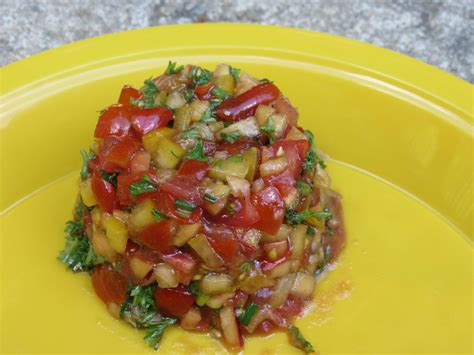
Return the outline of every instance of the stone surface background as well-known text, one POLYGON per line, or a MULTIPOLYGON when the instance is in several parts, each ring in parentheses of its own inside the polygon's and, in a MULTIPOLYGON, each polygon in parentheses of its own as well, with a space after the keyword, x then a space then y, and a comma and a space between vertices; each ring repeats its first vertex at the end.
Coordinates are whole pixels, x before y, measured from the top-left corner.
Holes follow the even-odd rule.
POLYGON ((472 83, 474 79, 473 67, 474 59, 474 0, 446 0, 442 1, 414 0, 345 0, 153 0, 0 0, 0 65, 4 65, 44 50, 77 40, 123 30, 168 24, 215 21, 275 24, 331 33, 356 39, 394 50, 424 61, 458 76, 472 83))

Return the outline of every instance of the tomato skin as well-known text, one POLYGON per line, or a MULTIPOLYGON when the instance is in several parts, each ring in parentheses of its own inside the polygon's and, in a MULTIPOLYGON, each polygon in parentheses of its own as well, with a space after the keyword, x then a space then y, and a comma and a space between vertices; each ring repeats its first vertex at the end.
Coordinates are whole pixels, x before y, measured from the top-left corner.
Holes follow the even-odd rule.
POLYGON ((288 120, 291 125, 295 125, 297 124, 298 116, 298 112, 294 106, 292 106, 288 99, 284 97, 280 96, 275 102, 274 105, 275 109, 280 113, 285 115, 288 119, 288 120))
POLYGON ((272 83, 264 83, 254 87, 247 91, 235 97, 223 101, 218 107, 215 112, 220 119, 228 121, 237 121, 253 115, 260 104, 269 104, 275 101, 280 94, 280 90, 272 83))
POLYGON ((211 246, 224 260, 228 262, 232 260, 236 256, 239 246, 238 241, 232 233, 228 234, 229 233, 224 233, 220 235, 211 235, 207 237, 208 240, 211 246))
POLYGON ((101 144, 99 150, 100 167, 107 172, 115 171, 121 168, 126 170, 130 165, 133 155, 141 148, 141 144, 135 137, 127 136, 122 138, 110 137, 105 138, 101 144))
POLYGON ((97 138, 105 138, 111 136, 120 137, 124 137, 128 135, 131 124, 130 121, 130 107, 123 105, 112 105, 105 110, 100 116, 97 124, 95 130, 94 136, 97 138))
POLYGON ((164 191, 160 190, 153 194, 153 198, 156 204, 158 210, 162 213, 168 216, 186 224, 190 224, 199 222, 201 218, 202 214, 202 208, 198 207, 193 211, 189 217, 184 217, 177 213, 177 209, 174 203, 176 199, 174 196, 164 191))
POLYGON ((231 226, 238 227, 250 227, 254 225, 260 218, 255 207, 251 202, 250 196, 249 198, 244 198, 234 199, 233 203, 235 206, 235 213, 232 214, 225 209, 220 215, 214 216, 209 216, 210 219, 218 223, 222 223, 227 224, 231 226))
POLYGON ((172 221, 168 220, 165 220, 160 222, 152 224, 148 226, 143 230, 138 233, 137 238, 142 244, 155 251, 161 252, 163 253, 167 252, 171 252, 174 248, 170 245, 170 241, 173 231, 175 227, 172 221))
POLYGON ((173 113, 170 109, 162 107, 155 107, 147 109, 145 108, 133 107, 131 113, 131 124, 134 130, 140 134, 140 135, 144 135, 155 129, 167 126, 168 122, 173 119, 173 113))
POLYGON ((178 287, 174 288, 161 288, 157 287, 155 291, 155 301, 157 309, 163 314, 167 316, 176 316, 178 317, 184 315, 191 308, 195 301, 195 296, 190 292, 189 288, 183 285, 179 285, 178 287))
POLYGON ((277 152, 280 147, 284 150, 284 154, 287 158, 289 164, 288 169, 291 173, 294 178, 297 178, 301 173, 303 160, 304 160, 309 149, 309 140, 293 140, 279 139, 273 146, 275 152, 277 152))
POLYGON ((136 99, 140 98, 141 94, 138 90, 128 85, 125 85, 122 89, 118 100, 119 104, 126 105, 130 105, 131 98, 136 99))
POLYGON ((195 178, 198 180, 202 180, 206 175, 209 168, 210 167, 208 163, 195 160, 187 160, 183 162, 178 171, 178 175, 185 176, 187 176, 195 178))
POLYGON ((120 305, 126 300, 127 284, 125 277, 118 273, 113 269, 112 265, 107 263, 107 264, 96 265, 93 270, 92 275, 92 284, 96 293, 103 302, 107 304, 112 302, 118 305, 120 305))
POLYGON ((253 227, 272 235, 276 234, 282 224, 284 216, 284 203, 277 188, 273 187, 269 187, 252 196, 257 210, 260 220, 255 223, 253 227))
POLYGON ((218 151, 225 152, 229 155, 237 155, 242 153, 247 149, 251 147, 257 146, 258 144, 257 142, 248 140, 239 140, 241 141, 237 141, 234 143, 229 143, 227 142, 219 144, 219 145, 216 150, 218 151))
POLYGON ((112 213, 116 206, 116 202, 115 199, 116 195, 114 186, 110 182, 106 181, 99 176, 97 172, 94 172, 92 175, 91 186, 92 184, 92 189, 100 207, 104 211, 108 213, 112 213))
POLYGON ((122 205, 126 206, 131 204, 136 201, 141 201, 153 195, 153 192, 148 193, 144 193, 136 197, 133 197, 130 192, 129 187, 132 183, 136 182, 142 179, 144 175, 147 175, 152 181, 156 183, 158 182, 154 171, 152 170, 147 170, 138 173, 128 174, 122 174, 117 177, 117 192, 118 202, 122 205))
POLYGON ((212 97, 212 90, 214 87, 215 86, 211 83, 207 83, 207 84, 200 85, 195 87, 194 93, 197 98, 201 100, 210 100, 212 97))
POLYGON ((169 193, 175 197, 175 198, 185 200, 199 205, 203 202, 200 195, 199 190, 198 182, 196 178, 189 176, 178 175, 160 185, 162 190, 169 193))

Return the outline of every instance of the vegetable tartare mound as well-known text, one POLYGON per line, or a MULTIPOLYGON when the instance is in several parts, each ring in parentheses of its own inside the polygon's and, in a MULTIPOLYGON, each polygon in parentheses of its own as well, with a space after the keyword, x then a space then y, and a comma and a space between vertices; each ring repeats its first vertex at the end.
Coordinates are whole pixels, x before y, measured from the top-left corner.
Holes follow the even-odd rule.
POLYGON ((344 229, 340 195, 330 188, 330 180, 311 132, 298 126, 298 112, 275 84, 267 79, 258 79, 238 69, 225 64, 218 65, 213 72, 194 65, 179 66, 170 61, 164 74, 146 81, 140 89, 124 86, 116 103, 101 111, 94 134, 95 140, 88 151, 82 150, 83 162, 73 219, 66 224, 66 245, 58 259, 75 272, 90 272, 94 289, 112 316, 144 329, 146 343, 156 349, 166 328, 176 323, 186 330, 204 331, 221 340, 231 350, 242 349, 246 335, 288 331, 292 344, 309 353, 315 350, 292 323, 301 314, 312 297, 316 282, 329 263, 335 259, 344 244, 344 229))

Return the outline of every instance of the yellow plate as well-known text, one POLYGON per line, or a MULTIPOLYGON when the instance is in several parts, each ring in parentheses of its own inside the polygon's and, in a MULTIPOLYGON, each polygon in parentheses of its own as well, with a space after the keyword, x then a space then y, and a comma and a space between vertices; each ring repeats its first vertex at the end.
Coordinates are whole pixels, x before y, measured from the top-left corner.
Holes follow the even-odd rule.
MULTIPOLYGON (((90 145, 98 111, 115 101, 123 84, 140 85, 143 80, 163 71, 169 59, 184 63, 196 63, 212 69, 216 63, 226 62, 261 77, 271 78, 300 109, 302 125, 315 131, 318 146, 332 157, 328 169, 336 189, 343 194, 349 242, 337 266, 317 287, 314 307, 297 324, 321 353, 350 353, 415 352, 468 353, 472 352, 473 124, 473 86, 435 68, 395 53, 347 39, 299 30, 252 25, 207 24, 152 28, 94 38, 45 52, 1 69, 1 258, 1 352, 94 353, 132 353, 150 351, 141 339, 143 334, 111 318, 93 292, 87 275, 73 275, 55 259, 63 244, 63 225, 71 215, 80 163, 79 149, 90 145)), ((207 336, 172 329, 166 333, 161 345, 162 352, 211 353, 224 351, 220 344, 207 336)), ((278 354, 299 352, 287 344, 286 336, 280 333, 264 338, 252 338, 246 343, 245 354, 278 354)))

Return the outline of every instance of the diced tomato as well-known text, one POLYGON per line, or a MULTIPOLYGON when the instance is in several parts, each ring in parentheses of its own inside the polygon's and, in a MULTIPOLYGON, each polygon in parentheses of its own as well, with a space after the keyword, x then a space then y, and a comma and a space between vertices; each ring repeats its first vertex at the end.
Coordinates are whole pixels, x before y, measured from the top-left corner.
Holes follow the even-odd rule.
POLYGON ((228 262, 232 260, 236 256, 238 249, 238 241, 232 233, 228 234, 229 233, 225 233, 218 235, 212 235, 207 238, 209 242, 212 247, 224 260, 228 262))
POLYGON ((283 199, 292 194, 295 190, 294 183, 295 185, 295 179, 292 172, 288 169, 278 175, 269 176, 264 178, 265 183, 269 185, 274 186, 279 190, 280 194, 283 199))
POLYGON ((131 125, 130 120, 130 107, 123 105, 114 105, 107 108, 100 116, 96 127, 94 136, 97 138, 105 138, 111 136, 119 137, 123 137, 127 136, 131 125))
POLYGON ((250 227, 254 225, 260 218, 255 207, 251 202, 250 196, 249 198, 244 198, 234 199, 231 204, 234 211, 230 212, 229 208, 224 208, 222 213, 216 216, 209 217, 215 222, 222 223, 237 227, 250 227))
POLYGON ((279 139, 273 146, 276 152, 280 146, 285 150, 286 149, 290 147, 295 147, 298 153, 299 159, 304 160, 310 148, 310 141, 307 139, 289 140, 291 139, 279 139))
POLYGON ((260 219, 253 227, 270 234, 276 234, 282 224, 284 216, 284 203, 277 188, 273 187, 269 187, 253 195, 253 201, 258 213, 260 219))
POLYGON ((148 170, 133 174, 122 174, 117 177, 117 195, 119 203, 124 206, 132 204, 135 200, 137 201, 141 201, 145 199, 154 195, 152 192, 146 193, 141 194, 136 198, 131 195, 129 188, 131 184, 136 182, 142 179, 144 175, 147 175, 153 182, 158 183, 154 170, 148 170))
POLYGON ((298 117, 298 113, 295 107, 291 105, 291 104, 287 98, 281 96, 275 101, 274 105, 275 109, 280 113, 285 115, 288 119, 289 123, 292 125, 296 125, 297 123, 298 117))
POLYGON ((128 85, 126 85, 122 88, 119 99, 119 103, 123 105, 130 105, 131 98, 136 99, 140 98, 141 94, 138 90, 128 85))
POLYGON ((280 90, 272 83, 264 83, 253 87, 253 88, 235 97, 226 100, 221 103, 216 110, 216 114, 220 119, 228 121, 238 121, 254 114, 259 104, 269 104, 275 101, 280 94, 280 90))
POLYGON ((217 151, 220 151, 225 152, 229 155, 237 155, 242 153, 247 149, 251 147, 259 145, 258 144, 258 142, 249 140, 240 140, 233 143, 222 143, 217 147, 217 151))
POLYGON ((163 253, 167 252, 171 252, 173 248, 170 244, 170 239, 175 229, 175 224, 170 220, 165 220, 160 222, 152 224, 148 226, 143 230, 138 233, 137 238, 142 244, 146 246, 155 251, 161 252, 163 253))
POLYGON ((203 100, 210 100, 212 97, 212 90, 214 87, 215 86, 211 83, 209 83, 205 84, 196 86, 194 93, 198 99, 203 100))
POLYGON ((274 151, 277 152, 280 147, 283 149, 284 153, 288 160, 288 169, 291 173, 294 178, 300 177, 302 167, 302 163, 306 156, 306 154, 309 148, 309 142, 305 140, 287 140, 279 139, 274 145, 274 151))
POLYGON ((95 266, 92 273, 92 284, 96 293, 103 302, 107 304, 110 303, 114 303, 119 306, 126 300, 127 283, 125 278, 114 270, 111 264, 101 264, 95 266))
POLYGON ((273 331, 275 327, 271 321, 269 320, 264 320, 258 325, 254 332, 256 334, 267 334, 273 331))
POLYGON ((110 137, 105 138, 101 144, 99 150, 100 164, 104 171, 110 172, 120 168, 125 169, 129 167, 133 156, 141 147, 141 143, 135 138, 131 136, 127 136, 122 138, 110 137))
POLYGON ((284 304, 279 307, 275 310, 279 315, 288 320, 290 320, 293 318, 302 314, 304 306, 304 302, 301 298, 295 297, 294 297, 290 295, 286 300, 284 304))
POLYGON ((163 127, 167 126, 168 122, 173 119, 173 113, 170 109, 162 107, 156 107, 147 109, 145 108, 133 107, 131 113, 131 120, 133 129, 140 134, 144 135, 157 128, 163 127))
POLYGON ((191 308, 195 301, 195 298, 190 291, 189 288, 183 285, 179 285, 178 287, 174 288, 161 288, 157 287, 155 291, 155 301, 157 309, 163 314, 167 316, 181 316, 187 312, 191 308))
POLYGON ((151 160, 151 156, 149 152, 145 151, 140 151, 136 153, 131 161, 130 167, 131 171, 132 174, 137 173, 139 173, 148 170, 150 167, 151 160))
POLYGON ((190 274, 194 272, 197 264, 193 257, 187 254, 182 251, 178 251, 171 254, 162 255, 163 260, 169 264, 175 267, 177 270, 187 274, 190 274))
POLYGON ((165 182, 161 185, 161 189, 165 192, 169 193, 178 199, 182 199, 197 204, 197 205, 202 204, 202 201, 199 190, 199 186, 196 178, 191 176, 178 175, 165 182))
POLYGON ((91 186, 98 203, 102 210, 111 214, 115 208, 116 204, 115 199, 116 195, 114 186, 109 182, 103 179, 99 176, 97 172, 94 172, 92 175, 91 186))
POLYGON ((178 175, 184 176, 188 176, 196 178, 197 180, 201 180, 205 177, 207 172, 209 168, 209 164, 208 163, 195 160, 187 160, 183 162, 178 171, 178 175))
POLYGON ((244 307, 248 299, 248 294, 240 290, 236 290, 234 296, 227 302, 234 307, 244 307))

